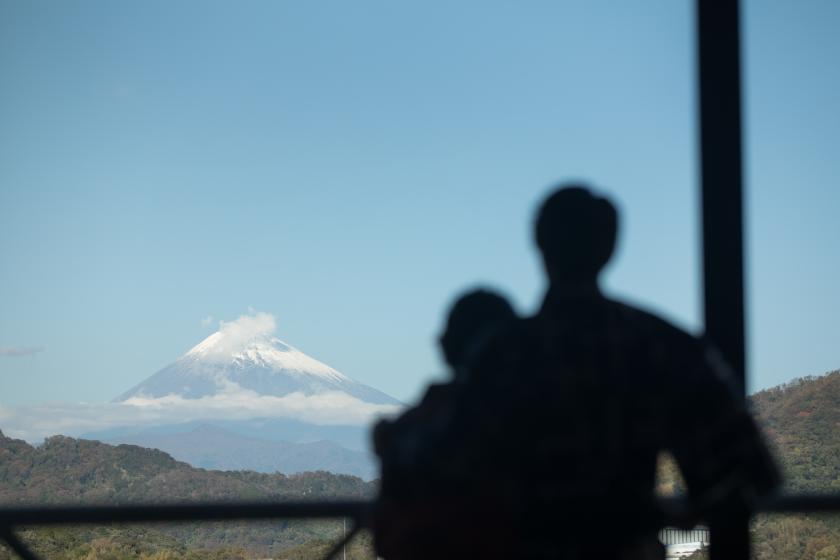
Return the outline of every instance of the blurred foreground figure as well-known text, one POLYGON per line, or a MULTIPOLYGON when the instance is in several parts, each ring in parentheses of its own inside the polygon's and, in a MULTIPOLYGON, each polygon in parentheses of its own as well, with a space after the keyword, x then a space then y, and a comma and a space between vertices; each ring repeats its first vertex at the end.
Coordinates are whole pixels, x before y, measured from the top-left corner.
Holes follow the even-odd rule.
POLYGON ((465 525, 464 518, 483 516, 486 512, 473 497, 464 494, 462 484, 464 477, 461 473, 453 474, 449 465, 451 456, 444 447, 434 444, 445 438, 454 417, 454 406, 458 393, 464 385, 469 366, 487 342, 515 319, 515 313, 506 299, 490 291, 476 290, 461 296, 450 309, 445 330, 440 339, 443 355, 452 372, 452 381, 431 385, 419 404, 394 421, 381 421, 374 429, 374 448, 382 464, 381 484, 374 531, 378 556, 390 559, 426 559, 452 556, 473 557, 478 550, 472 546, 487 528, 465 525))
MULTIPOLYGON (((534 317, 517 321, 484 346, 467 377, 446 436, 428 445, 450 450, 452 477, 462 476, 474 497, 500 502, 511 523, 511 536, 498 540, 494 557, 586 559, 633 559, 664 558, 664 550, 655 537, 662 518, 654 499, 654 480, 658 453, 670 450, 686 479, 691 505, 713 526, 742 518, 762 496, 777 486, 780 477, 754 422, 737 393, 731 371, 713 347, 653 315, 603 296, 597 278, 613 253, 619 220, 613 204, 580 186, 569 186, 552 193, 540 208, 536 223, 536 238, 550 286, 540 309, 534 317)), ((480 525, 486 517, 463 521, 480 525)))

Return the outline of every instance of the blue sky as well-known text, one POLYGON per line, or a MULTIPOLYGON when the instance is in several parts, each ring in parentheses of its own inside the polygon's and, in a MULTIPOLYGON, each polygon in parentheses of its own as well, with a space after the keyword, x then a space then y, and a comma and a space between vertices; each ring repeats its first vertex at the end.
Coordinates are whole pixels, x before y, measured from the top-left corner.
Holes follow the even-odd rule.
MULTIPOLYGON (((408 401, 442 370, 434 343, 445 309, 459 291, 480 284, 499 287, 526 313, 535 309, 544 288, 529 234, 533 210, 549 187, 564 179, 583 178, 617 200, 624 225, 618 256, 604 279, 609 293, 647 307, 696 332, 699 314, 696 136, 691 2, 621 2, 385 2, 41 2, 20 0, 0 5, 0 404, 109 400, 175 359, 225 321, 253 310, 274 314, 281 338, 347 374, 408 401)), ((745 3, 745 44, 751 384, 753 389, 840 367, 839 262, 840 160, 835 156, 840 134, 839 4, 773 1, 745 3)))

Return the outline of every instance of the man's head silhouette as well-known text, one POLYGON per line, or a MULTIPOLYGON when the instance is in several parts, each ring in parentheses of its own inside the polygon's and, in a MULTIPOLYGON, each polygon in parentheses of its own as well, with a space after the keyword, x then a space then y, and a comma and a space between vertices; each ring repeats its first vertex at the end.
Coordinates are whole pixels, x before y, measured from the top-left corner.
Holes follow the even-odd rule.
POLYGON ((599 272, 611 258, 615 246, 618 224, 617 210, 609 200, 594 195, 584 186, 577 184, 569 184, 561 187, 548 196, 539 209, 536 224, 536 241, 542 255, 551 284, 574 285, 587 285, 596 283, 599 272))

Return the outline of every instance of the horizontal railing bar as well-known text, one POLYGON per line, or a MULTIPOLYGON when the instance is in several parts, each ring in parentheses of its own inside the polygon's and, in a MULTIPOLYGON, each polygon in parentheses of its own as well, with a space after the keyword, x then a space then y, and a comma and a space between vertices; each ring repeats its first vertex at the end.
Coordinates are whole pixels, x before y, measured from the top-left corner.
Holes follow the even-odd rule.
MULTIPOLYGON (((358 500, 352 501, 318 502, 220 502, 185 504, 108 505, 74 506, 24 506, 12 508, 0 508, 0 527, 34 525, 134 523, 192 521, 254 520, 278 518, 351 518, 358 524, 365 524, 374 502, 358 500)), ((761 513, 815 513, 840 512, 840 494, 797 494, 775 496, 764 503, 758 508, 761 513)), ((691 520, 687 503, 683 499, 672 498, 662 500, 665 524, 683 526, 691 520)))
POLYGON ((840 494, 792 494, 788 495, 778 495, 768 500, 760 506, 760 511, 764 513, 829 513, 831 512, 840 513, 840 494))
POLYGON ((363 523, 372 503, 365 501, 341 501, 337 502, 284 502, 280 503, 260 502, 197 503, 193 504, 102 505, 82 506, 61 506, 0 508, 0 527, 32 525, 134 523, 189 521, 253 520, 277 518, 351 518, 357 523, 363 523))

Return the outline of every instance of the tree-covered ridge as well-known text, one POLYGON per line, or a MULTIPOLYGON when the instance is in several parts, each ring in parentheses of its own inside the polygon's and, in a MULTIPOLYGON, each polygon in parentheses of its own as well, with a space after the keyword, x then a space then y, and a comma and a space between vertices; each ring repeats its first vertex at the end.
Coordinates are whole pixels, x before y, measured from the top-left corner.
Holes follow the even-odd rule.
POLYGON ((840 491, 840 369, 819 377, 806 377, 755 394, 751 399, 758 421, 763 427, 772 445, 785 474, 785 490, 800 492, 817 492, 840 491))
MULTIPOLYGON (((212 543, 186 544, 154 527, 121 527, 68 528, 66 527, 53 527, 23 530, 18 532, 19 537, 29 544, 38 555, 46 560, 249 560, 270 558, 274 560, 322 560, 335 543, 339 534, 313 538, 298 544, 271 550, 233 544, 216 545, 212 543)), ((350 560, 372 560, 374 556, 370 535, 364 532, 346 547, 346 557, 350 560)), ((0 546, 0 560, 18 560, 10 551, 0 546)))
POLYGON ((161 451, 128 445, 113 446, 94 441, 55 436, 47 439, 42 446, 34 447, 23 441, 5 437, 0 431, 0 504, 105 503, 109 504, 227 500, 251 500, 356 498, 373 496, 375 485, 349 475, 336 475, 322 471, 292 475, 258 473, 250 471, 213 471, 195 468, 175 460, 161 451))
MULTIPOLYGON (((767 439, 784 474, 784 492, 840 492, 840 369, 821 376, 800 378, 779 386, 758 392, 749 398, 753 412, 767 439)), ((684 488, 676 464, 669 455, 660 463, 658 485, 660 493, 669 494, 684 488)))
MULTIPOLYGON (((818 377, 805 377, 780 386, 758 392, 751 399, 755 414, 766 434, 784 474, 784 492, 840 492, 840 369, 818 377)), ((753 524, 754 556, 762 560, 834 560, 840 558, 840 513, 829 515, 786 515, 758 516, 753 524)))
MULTIPOLYGON (((188 502, 223 500, 320 500, 370 498, 375 494, 375 486, 356 477, 320 471, 287 476, 281 473, 267 474, 248 471, 212 471, 194 468, 160 451, 127 445, 112 446, 98 442, 58 436, 50 438, 39 448, 0 434, 0 505, 41 504, 110 504, 188 502)), ((46 558, 61 560, 132 559, 159 560, 178 560, 260 558, 310 558, 340 537, 342 521, 273 520, 257 522, 226 522, 94 527, 61 527, 26 529, 20 535, 46 558)), ((361 539, 350 550, 353 558, 372 558, 370 539, 361 539)), ((9 550, 0 545, 0 560, 14 558, 9 550)))
MULTIPOLYGON (((801 378, 780 386, 758 392, 750 398, 754 413, 764 431, 784 474, 784 492, 840 492, 840 371, 833 371, 823 376, 801 378)), ((760 560, 840 560, 840 513, 832 515, 758 515, 753 524, 754 557, 760 560)), ((667 494, 681 487, 678 470, 673 460, 665 460, 659 467, 659 492, 667 494)), ((695 555, 698 560, 709 557, 703 552, 695 555)))

